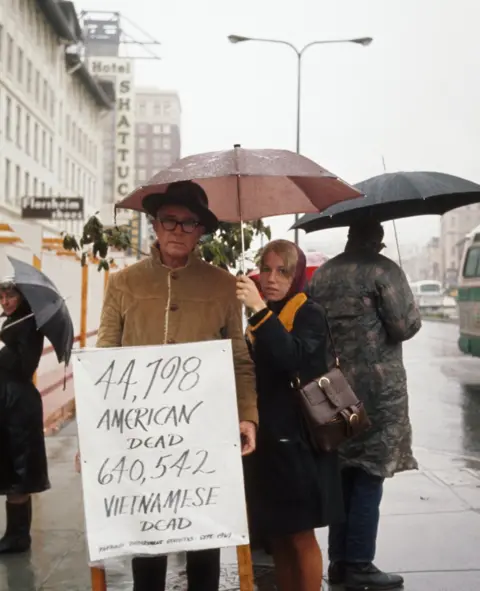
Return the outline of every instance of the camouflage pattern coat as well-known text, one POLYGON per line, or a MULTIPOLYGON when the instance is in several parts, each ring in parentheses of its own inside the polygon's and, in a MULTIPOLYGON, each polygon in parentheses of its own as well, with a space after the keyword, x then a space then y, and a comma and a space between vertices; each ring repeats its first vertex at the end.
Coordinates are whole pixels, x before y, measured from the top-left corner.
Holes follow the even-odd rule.
POLYGON ((347 442, 340 451, 344 465, 362 468, 369 473, 382 477, 390 477, 398 472, 419 468, 412 452, 412 432, 409 416, 406 374, 402 356, 402 342, 412 338, 421 328, 421 319, 405 274, 397 264, 382 255, 370 251, 357 249, 354 253, 347 251, 330 260, 316 271, 307 290, 310 296, 326 309, 343 372, 359 399, 364 403, 372 424, 371 429, 364 434, 347 442))

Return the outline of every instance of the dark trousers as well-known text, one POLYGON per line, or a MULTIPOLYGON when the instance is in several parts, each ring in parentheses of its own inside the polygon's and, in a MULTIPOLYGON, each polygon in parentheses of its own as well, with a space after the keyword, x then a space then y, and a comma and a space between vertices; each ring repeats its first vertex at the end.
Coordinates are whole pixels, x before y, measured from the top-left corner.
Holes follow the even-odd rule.
POLYGON ((380 513, 380 507, 383 491, 383 483, 384 479, 370 474, 358 468, 344 468, 341 473, 346 517, 345 522, 337 525, 329 526, 329 558, 331 562, 364 563, 373 562, 376 550, 376 542, 380 513))
MULTIPOLYGON (((187 552, 187 569, 188 591, 219 591, 220 567, 220 549, 211 549, 195 552, 187 552)), ((166 587, 167 561, 167 555, 147 557, 137 557, 132 560, 132 569, 134 584, 133 591, 165 591, 166 587)))

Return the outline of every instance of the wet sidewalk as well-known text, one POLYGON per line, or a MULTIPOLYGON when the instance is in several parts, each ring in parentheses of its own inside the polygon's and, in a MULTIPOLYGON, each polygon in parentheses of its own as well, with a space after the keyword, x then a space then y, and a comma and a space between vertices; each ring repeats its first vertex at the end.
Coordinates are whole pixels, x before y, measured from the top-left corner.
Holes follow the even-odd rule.
MULTIPOLYGON (((417 448, 416 453, 421 465, 420 471, 397 476, 386 484, 378 546, 377 562, 382 568, 404 574, 406 591, 478 591, 480 584, 480 460, 429 452, 417 448)), ((80 480, 74 472, 72 459, 76 449, 75 425, 72 424, 57 435, 49 438, 48 443, 53 489, 34 499, 33 549, 29 555, 0 557, 0 591, 86 591, 91 589, 83 529, 80 480)), ((126 591, 132 588, 129 565, 120 561, 112 561, 108 569, 109 591, 126 591)), ((232 591, 238 589, 234 551, 225 551, 223 557, 222 589, 232 591)), ((255 555, 259 591, 274 590, 270 561, 267 556, 255 555)), ((176 558, 169 579, 170 589, 186 589, 182 584, 182 558, 176 558)), ((326 550, 325 531, 318 533, 322 548, 326 550)), ((4 526, 2 514, 0 524, 4 526)))
MULTIPOLYGON (((404 574, 406 591, 479 591, 480 585, 480 360, 459 355, 456 345, 457 328, 451 325, 426 322, 423 331, 404 348, 408 374, 416 456, 420 463, 420 471, 399 475, 386 483, 382 511, 376 563, 381 569, 404 574)), ((33 546, 31 554, 0 558, 0 591, 87 591, 91 589, 84 535, 80 477, 74 473, 73 460, 76 449, 76 427, 73 423, 47 440, 53 489, 34 498, 33 546)), ((108 569, 108 591, 132 591, 129 563, 110 562, 108 569)), ((274 590, 271 563, 268 556, 256 555, 254 559, 259 591, 274 590)), ((238 590, 234 550, 223 552, 222 591, 238 590)), ((182 557, 175 557, 169 579, 169 591, 185 591, 182 557)), ((326 531, 319 531, 319 540, 326 556, 326 531)), ((4 514, 0 509, 0 529, 4 529, 4 514)))

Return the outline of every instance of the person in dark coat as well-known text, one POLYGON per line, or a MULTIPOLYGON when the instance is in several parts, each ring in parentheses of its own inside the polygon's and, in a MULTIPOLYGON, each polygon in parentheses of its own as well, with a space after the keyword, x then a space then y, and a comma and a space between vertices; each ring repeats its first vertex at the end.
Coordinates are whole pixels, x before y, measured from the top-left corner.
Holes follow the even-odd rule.
POLYGON ((251 542, 269 543, 273 554, 278 588, 282 591, 319 591, 322 584, 322 556, 313 530, 341 521, 344 515, 338 459, 336 453, 315 453, 308 440, 296 391, 292 385, 293 379, 298 376, 301 383, 307 383, 327 372, 327 353, 328 341, 325 317, 321 309, 302 292, 306 281, 306 259, 304 253, 288 240, 277 240, 268 244, 263 251, 260 266, 260 283, 266 302, 262 299, 254 282, 245 275, 237 278, 237 297, 254 313, 249 319, 247 334, 256 368, 259 420, 257 450, 249 459, 245 459, 245 480, 251 542))
POLYGON ((402 343, 410 339, 421 329, 421 318, 405 274, 395 262, 382 255, 384 233, 381 224, 373 219, 359 222, 350 227, 345 251, 327 262, 315 272, 308 290, 311 297, 326 309, 344 373, 357 396, 364 404, 373 426, 367 432, 346 442, 339 450, 347 515, 346 523, 329 528, 329 554, 330 558, 329 579, 332 584, 344 583, 349 590, 387 590, 399 588, 404 584, 400 575, 381 572, 373 563, 375 555, 384 478, 392 478, 397 473, 418 468, 412 452, 412 430, 410 422, 406 374, 402 357, 402 343))
POLYGON ((31 546, 30 530, 32 514, 31 494, 42 492, 50 488, 47 466, 43 426, 43 411, 41 397, 33 382, 33 377, 38 367, 43 349, 44 336, 36 329, 35 321, 28 304, 11 281, 0 283, 0 301, 5 319, 0 334, 0 339, 4 345, 0 350, 0 494, 7 497, 6 504, 7 525, 5 534, 0 540, 0 554, 26 552, 31 546))

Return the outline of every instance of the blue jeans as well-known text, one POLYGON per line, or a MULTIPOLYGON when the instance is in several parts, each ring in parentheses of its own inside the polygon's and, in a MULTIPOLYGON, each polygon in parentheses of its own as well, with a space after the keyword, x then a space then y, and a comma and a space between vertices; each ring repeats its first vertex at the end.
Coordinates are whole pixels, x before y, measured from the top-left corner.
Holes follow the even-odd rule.
POLYGON ((344 523, 329 526, 329 558, 331 562, 364 563, 373 562, 376 550, 376 542, 380 513, 380 507, 383 491, 383 483, 384 479, 370 474, 358 468, 344 468, 341 473, 345 507, 346 519, 344 523))

